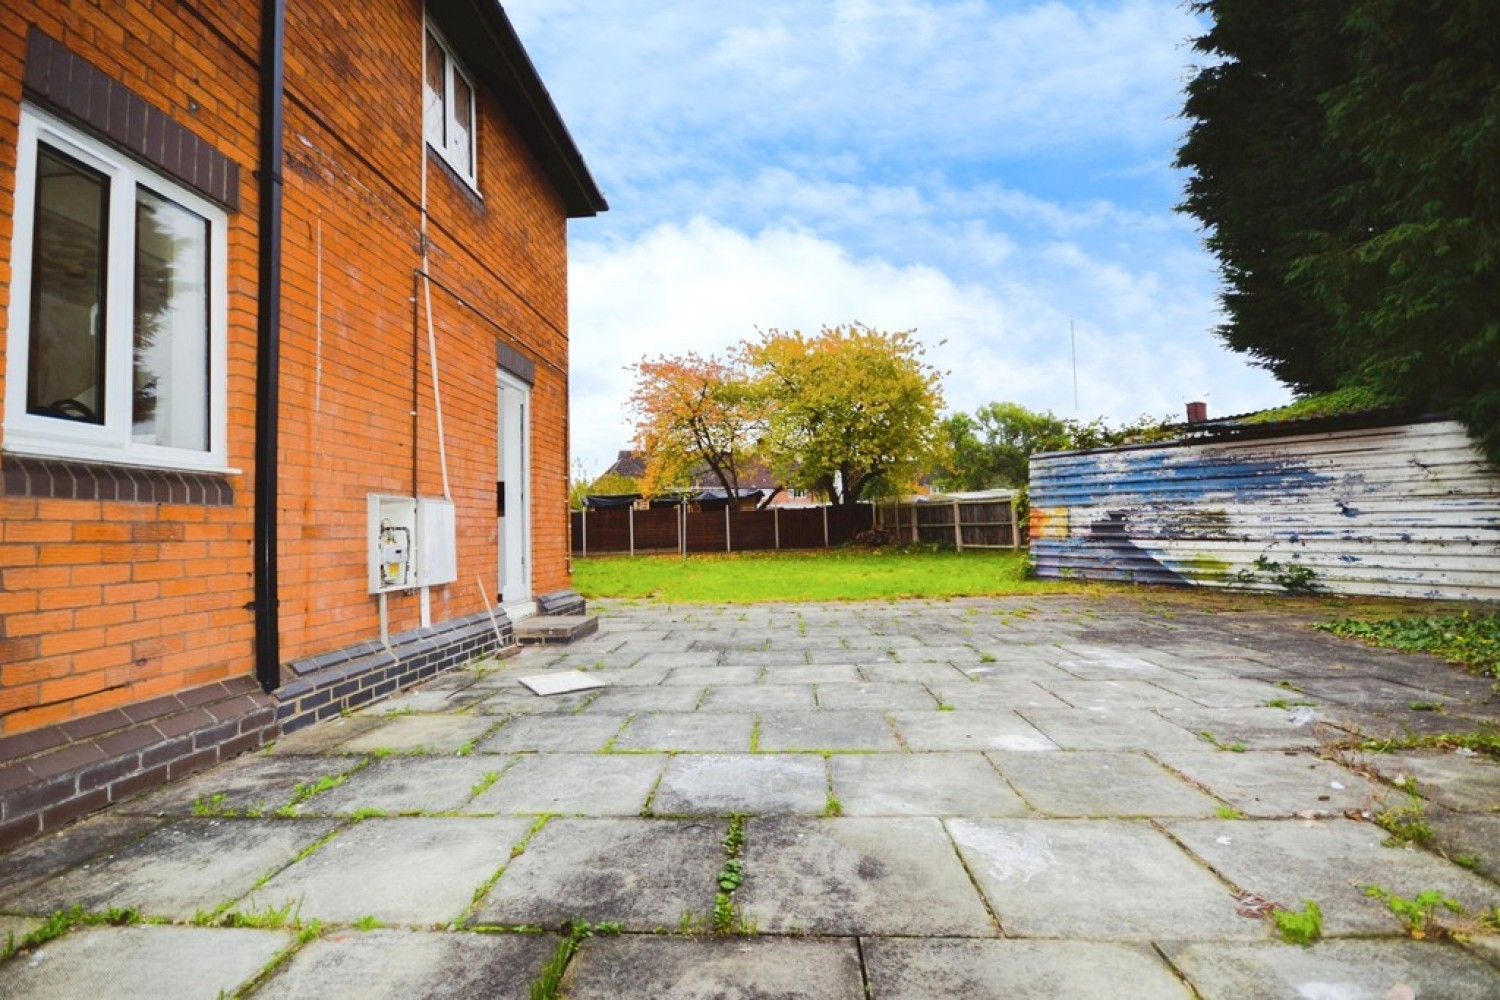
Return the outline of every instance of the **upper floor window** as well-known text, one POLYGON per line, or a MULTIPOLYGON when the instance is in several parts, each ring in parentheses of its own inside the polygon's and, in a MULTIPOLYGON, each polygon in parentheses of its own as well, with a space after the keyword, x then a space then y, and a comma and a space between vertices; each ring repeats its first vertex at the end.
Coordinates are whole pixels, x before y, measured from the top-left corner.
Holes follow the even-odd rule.
POLYGON ((429 24, 426 31, 424 132, 426 140, 465 181, 477 188, 476 112, 475 91, 471 80, 458 63, 448 46, 429 24))
POLYGON ((12 256, 13 277, 7 349, 4 448, 15 453, 162 467, 216 469, 225 464, 226 216, 218 207, 50 115, 23 104, 20 118, 12 256))

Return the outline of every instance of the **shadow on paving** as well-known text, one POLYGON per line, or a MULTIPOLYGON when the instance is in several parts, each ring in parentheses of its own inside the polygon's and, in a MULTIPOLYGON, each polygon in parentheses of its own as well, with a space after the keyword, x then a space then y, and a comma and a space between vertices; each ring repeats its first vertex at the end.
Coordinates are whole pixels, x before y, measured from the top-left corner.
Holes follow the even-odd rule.
POLYGON ((614 998, 1265 997, 1334 996, 1488 998, 1500 995, 1500 761, 1432 736, 1494 729, 1500 710, 1493 683, 1428 657, 1386 653, 1311 631, 1317 606, 1145 594, 722 608, 603 603, 598 634, 570 647, 529 647, 507 661, 483 662, 132 801, 0 857, 0 933, 11 942, 0 970, 0 996, 299 997, 441 996, 614 998), (581 669, 607 686, 580 694, 534 697, 519 677, 581 669), (1282 941, 1271 912, 1300 910, 1316 902, 1322 936, 1306 946, 1282 941))

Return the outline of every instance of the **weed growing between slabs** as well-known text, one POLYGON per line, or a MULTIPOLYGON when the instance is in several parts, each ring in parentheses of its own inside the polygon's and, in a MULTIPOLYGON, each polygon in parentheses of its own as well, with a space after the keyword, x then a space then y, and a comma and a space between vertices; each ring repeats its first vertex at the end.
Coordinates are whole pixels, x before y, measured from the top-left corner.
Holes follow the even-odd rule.
POLYGON ((1369 644, 1405 652, 1430 653, 1460 664, 1476 672, 1500 677, 1500 613, 1476 614, 1465 611, 1459 614, 1365 620, 1349 618, 1318 624, 1313 627, 1344 637, 1357 639, 1369 644))

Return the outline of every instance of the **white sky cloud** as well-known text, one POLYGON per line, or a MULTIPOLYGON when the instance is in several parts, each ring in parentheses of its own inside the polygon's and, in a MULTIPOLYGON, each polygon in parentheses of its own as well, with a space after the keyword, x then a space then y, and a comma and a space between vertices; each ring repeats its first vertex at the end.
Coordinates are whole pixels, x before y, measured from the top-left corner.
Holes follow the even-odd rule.
POLYGON ((1178 114, 1196 22, 1177 0, 1090 2, 986 0, 760 0, 753 4, 710 4, 690 0, 509 0, 504 4, 613 208, 608 214, 571 225, 571 286, 573 453, 591 473, 601 471, 628 442, 626 366, 649 354, 722 351, 761 327, 816 327, 855 320, 890 329, 917 328, 944 380, 949 408, 967 410, 997 399, 1074 415, 1069 323, 1076 329, 1079 417, 1180 414, 1183 401, 1204 397, 1219 415, 1274 405, 1288 398, 1269 376, 1222 349, 1214 337, 1216 276, 1190 221, 1174 214, 1181 179, 1169 167, 1182 129, 1178 114))

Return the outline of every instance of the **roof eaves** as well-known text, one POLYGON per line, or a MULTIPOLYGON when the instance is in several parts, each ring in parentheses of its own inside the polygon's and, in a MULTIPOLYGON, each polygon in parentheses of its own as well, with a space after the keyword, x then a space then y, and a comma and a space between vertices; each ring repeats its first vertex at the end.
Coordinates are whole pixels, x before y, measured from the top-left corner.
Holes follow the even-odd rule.
POLYGON ((489 85, 561 196, 569 218, 593 217, 609 207, 499 0, 427 0, 428 15, 438 25, 467 67, 489 85))

